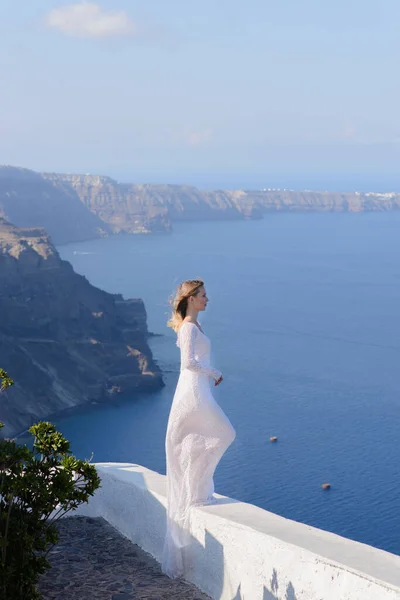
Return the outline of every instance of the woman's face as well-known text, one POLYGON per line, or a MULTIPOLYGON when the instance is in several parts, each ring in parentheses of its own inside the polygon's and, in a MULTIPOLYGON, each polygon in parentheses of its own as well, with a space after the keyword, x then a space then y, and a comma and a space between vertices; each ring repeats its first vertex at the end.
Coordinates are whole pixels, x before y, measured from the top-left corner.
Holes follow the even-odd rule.
POLYGON ((205 310, 208 302, 208 297, 207 299, 206 291, 204 287, 200 287, 196 295, 192 297, 192 305, 194 309, 200 312, 205 310))

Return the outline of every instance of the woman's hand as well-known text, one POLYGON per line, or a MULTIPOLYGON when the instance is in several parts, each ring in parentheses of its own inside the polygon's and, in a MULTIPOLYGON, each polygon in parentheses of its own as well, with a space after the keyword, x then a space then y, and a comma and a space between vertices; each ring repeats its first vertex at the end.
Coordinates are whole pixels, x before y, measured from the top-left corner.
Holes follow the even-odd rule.
POLYGON ((219 379, 215 381, 215 386, 218 386, 223 380, 222 374, 219 379))

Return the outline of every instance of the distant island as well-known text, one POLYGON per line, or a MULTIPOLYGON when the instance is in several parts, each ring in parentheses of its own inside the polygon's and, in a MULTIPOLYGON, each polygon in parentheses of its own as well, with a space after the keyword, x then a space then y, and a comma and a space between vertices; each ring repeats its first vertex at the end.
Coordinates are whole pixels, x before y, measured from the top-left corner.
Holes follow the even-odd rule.
POLYGON ((331 212, 362 212, 398 210, 400 206, 400 193, 304 191, 278 189, 201 191, 195 187, 180 185, 125 184, 104 176, 85 174, 38 173, 31 170, 7 166, 0 166, 0 216, 20 227, 44 227, 56 245, 87 240, 122 233, 135 234, 171 231, 175 222, 181 221, 259 219, 272 212, 301 212, 308 211, 331 212))
MULTIPOLYGON (((1 435, 13 435, 22 431, 39 419, 48 418, 67 409, 91 403, 108 401, 120 394, 132 396, 139 392, 157 390, 163 386, 161 372, 154 362, 147 340, 148 336, 145 307, 141 299, 124 300, 121 295, 109 294, 91 285, 86 278, 75 273, 71 265, 61 259, 55 247, 43 229, 20 229, 0 217, 0 356, 0 367, 5 369, 15 381, 15 385, 0 396, 0 420, 6 423, 1 435)), ((85 229, 79 231, 90 233, 90 212, 85 229)), ((21 199, 22 190, 28 190, 23 186, 17 189, 21 199)), ((50 203, 53 198, 43 196, 50 203)))

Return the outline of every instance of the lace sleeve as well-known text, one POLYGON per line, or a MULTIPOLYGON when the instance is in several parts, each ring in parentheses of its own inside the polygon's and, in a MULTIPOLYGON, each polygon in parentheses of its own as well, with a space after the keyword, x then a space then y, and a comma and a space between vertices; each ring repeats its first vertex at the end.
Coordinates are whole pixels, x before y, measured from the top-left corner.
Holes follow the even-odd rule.
POLYGON ((210 366, 206 366, 195 358, 195 341, 198 334, 200 333, 196 325, 187 323, 185 323, 181 328, 179 332, 179 342, 181 353, 181 368, 190 370, 199 373, 207 374, 216 381, 222 376, 221 372, 210 366))

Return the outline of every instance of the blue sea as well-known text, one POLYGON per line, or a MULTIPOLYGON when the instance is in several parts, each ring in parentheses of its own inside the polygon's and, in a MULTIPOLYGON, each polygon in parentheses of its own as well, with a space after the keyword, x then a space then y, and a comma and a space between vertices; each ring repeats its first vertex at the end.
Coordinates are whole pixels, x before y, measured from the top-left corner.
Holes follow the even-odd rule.
POLYGON ((60 255, 72 263, 76 271, 104 290, 145 299, 149 330, 162 336, 150 339, 153 353, 165 375, 166 387, 158 393, 120 400, 113 404, 92 406, 57 422, 77 455, 99 461, 129 461, 165 473, 164 439, 168 415, 179 371, 179 354, 173 331, 167 330, 168 299, 179 280, 203 277, 211 303, 200 320, 213 345, 213 363, 224 373, 224 381, 214 394, 237 431, 237 439, 220 462, 215 479, 217 492, 248 502, 290 518, 400 554, 400 212, 367 214, 269 214, 259 221, 176 223, 172 235, 122 236, 59 247, 60 255), (332 485, 328 492, 320 488, 326 481, 332 485), (278 442, 271 445, 269 436, 278 436, 278 442))

